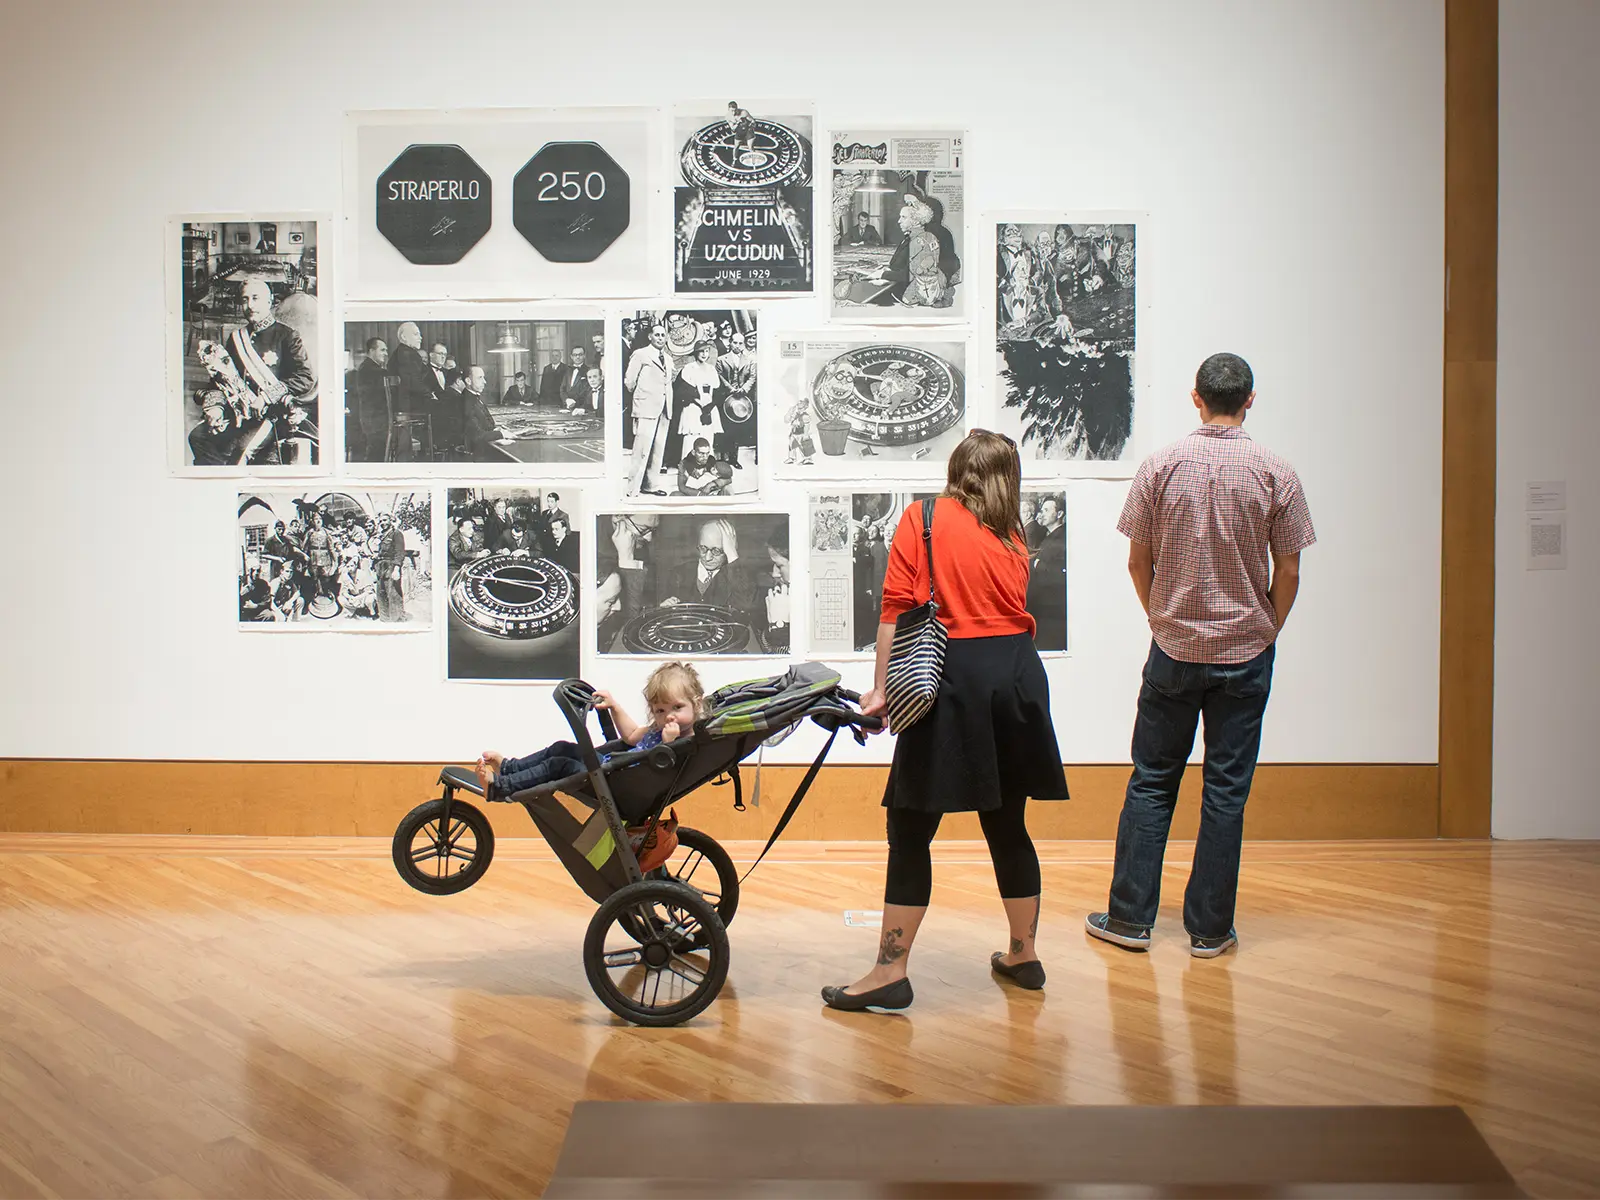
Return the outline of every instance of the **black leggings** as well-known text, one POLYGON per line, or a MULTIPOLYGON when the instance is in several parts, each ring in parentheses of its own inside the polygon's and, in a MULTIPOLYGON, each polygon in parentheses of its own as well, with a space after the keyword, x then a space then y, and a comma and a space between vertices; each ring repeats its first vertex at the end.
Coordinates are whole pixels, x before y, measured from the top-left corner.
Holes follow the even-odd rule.
MULTIPOLYGON (((931 842, 939 826, 942 814, 892 807, 886 810, 889 849, 884 903, 924 908, 930 901, 932 883, 931 842)), ((1001 899, 1027 898, 1041 894, 1041 879, 1038 858, 1025 824, 1025 796, 1004 802, 1000 808, 978 813, 993 863, 1001 899)))

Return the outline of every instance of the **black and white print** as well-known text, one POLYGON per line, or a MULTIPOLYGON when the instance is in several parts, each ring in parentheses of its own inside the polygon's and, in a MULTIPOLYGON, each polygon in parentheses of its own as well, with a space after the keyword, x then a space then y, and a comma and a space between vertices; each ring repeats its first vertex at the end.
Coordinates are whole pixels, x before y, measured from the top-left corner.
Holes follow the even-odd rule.
POLYGON ((724 105, 687 106, 677 114, 674 127, 680 174, 674 193, 674 294, 797 295, 814 290, 813 117, 799 105, 750 106, 731 100, 724 105))
POLYGON ((1035 645, 1041 652, 1068 651, 1068 610, 1066 520, 1066 494, 1059 490, 1023 490, 1021 497, 1021 518, 1030 557, 1030 571, 1027 607, 1036 622, 1035 645))
POLYGON ((244 219, 197 218, 175 221, 169 247, 178 283, 172 348, 173 465, 180 474, 322 472, 328 467, 320 424, 319 386, 324 369, 319 353, 319 331, 324 305, 319 298, 318 245, 322 224, 314 218, 265 217, 244 219))
POLYGON ((786 655, 791 649, 791 566, 789 516, 783 513, 706 512, 642 512, 602 514, 595 520, 597 652, 607 654, 693 658, 709 655, 786 655))
POLYGON ((651 294, 661 231, 651 229, 650 208, 661 175, 659 117, 651 108, 617 108, 353 112, 347 116, 344 172, 348 265, 343 291, 348 299, 517 299, 651 294))
POLYGON ((569 475, 602 473, 604 467, 605 339, 602 313, 562 319, 507 315, 499 319, 442 319, 437 311, 386 306, 384 312, 346 320, 343 331, 345 448, 347 461, 374 475, 455 472, 466 462, 511 473, 531 463, 569 475))
POLYGON ((626 495, 706 500, 752 495, 759 490, 757 313, 747 309, 633 310, 622 319, 621 456, 626 463, 626 495))
MULTIPOLYGON (((908 505, 937 495, 932 491, 876 492, 814 492, 809 505, 810 651, 830 655, 874 653, 881 614, 882 592, 893 536, 908 505)), ((1041 652, 1067 650, 1065 499, 1063 492, 1024 491, 1021 500, 1021 517, 1031 559, 1027 608, 1036 621, 1035 644, 1041 652)))
POLYGON ((838 332, 784 335, 768 340, 769 351, 777 348, 766 369, 776 397, 771 412, 782 415, 781 425, 770 447, 777 473, 788 478, 855 478, 889 463, 898 475, 943 477, 947 455, 968 431, 965 342, 913 330, 841 338, 838 332))
POLYGON ((511 487, 451 487, 447 493, 446 560, 448 575, 447 679, 456 680, 556 681, 580 675, 580 495, 572 486, 556 481, 511 487))
POLYGON ((997 226, 996 308, 998 429, 1016 439, 1024 462, 1131 462, 1136 385, 1137 298, 1136 279, 1137 226, 1133 223, 1077 223, 1065 219, 1049 222, 1001 221, 997 226))
POLYGON ((832 316, 836 319, 900 324, 927 321, 958 321, 966 316, 963 135, 949 132, 855 131, 835 132, 830 139, 832 174, 832 316))
POLYGON ((240 626, 253 629, 418 631, 432 629, 432 516, 430 495, 426 490, 372 491, 241 490, 237 495, 237 568, 240 626))

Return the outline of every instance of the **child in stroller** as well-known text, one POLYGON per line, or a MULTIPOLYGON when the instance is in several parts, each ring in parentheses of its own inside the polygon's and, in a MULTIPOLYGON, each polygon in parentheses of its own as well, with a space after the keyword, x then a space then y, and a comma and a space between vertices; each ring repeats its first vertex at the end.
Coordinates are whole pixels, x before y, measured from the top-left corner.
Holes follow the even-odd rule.
MULTIPOLYGON (((816 663, 799 663, 780 676, 729 684, 699 701, 698 686, 691 696, 696 718, 673 739, 642 749, 622 738, 614 707, 601 707, 601 694, 580 678, 557 683, 551 696, 572 730, 579 771, 504 795, 512 776, 496 774, 497 794, 491 797, 476 770, 444 765, 438 774, 443 793, 412 808, 396 828, 391 851, 395 867, 407 884, 432 896, 454 895, 475 885, 493 861, 495 838, 489 818, 461 794, 501 800, 523 807, 572 879, 598 906, 583 939, 583 967, 596 996, 616 1015, 635 1024, 665 1026, 689 1020, 713 1002, 726 977, 729 961, 727 926, 737 912, 741 882, 779 838, 822 768, 838 732, 846 729, 860 742, 882 722, 859 711, 859 696, 843 687, 837 671, 816 663), (732 785, 735 809, 743 808, 740 763, 808 720, 828 735, 779 818, 762 852, 742 873, 715 838, 685 825, 675 831, 681 854, 649 869, 633 837, 677 800, 723 777, 732 785), (604 741, 591 737, 589 715, 597 716, 604 741)), ((668 722, 654 719, 639 741, 653 728, 664 735, 668 722)))
MULTIPOLYGON (((620 738, 637 750, 646 750, 692 732, 694 723, 706 715, 707 705, 703 686, 694 665, 672 661, 657 668, 646 681, 643 695, 650 714, 650 724, 636 723, 608 691, 596 690, 595 708, 610 711, 620 738)), ((586 770, 580 747, 573 741, 561 740, 527 756, 509 759, 497 751, 483 751, 476 764, 476 773, 488 800, 506 800, 515 793, 577 774, 586 770)), ((669 859, 677 848, 675 809, 668 817, 648 825, 628 827, 642 873, 648 873, 669 859)))

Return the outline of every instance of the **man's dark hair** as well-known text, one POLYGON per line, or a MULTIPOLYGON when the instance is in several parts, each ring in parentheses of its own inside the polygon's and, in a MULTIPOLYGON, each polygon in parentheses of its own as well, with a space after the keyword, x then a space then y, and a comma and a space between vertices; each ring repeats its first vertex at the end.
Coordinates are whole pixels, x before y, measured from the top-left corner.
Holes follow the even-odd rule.
POLYGON ((384 339, 380 337, 372 337, 367 340, 365 347, 366 352, 369 354, 380 345, 386 344, 384 339))
POLYGON ((526 379, 526 373, 520 371, 515 374, 514 379, 526 379))
POLYGON ((1243 409, 1253 390, 1253 374, 1247 362, 1239 356, 1231 353, 1218 353, 1203 361, 1197 373, 1195 387, 1206 407, 1214 414, 1230 416, 1236 415, 1243 409))

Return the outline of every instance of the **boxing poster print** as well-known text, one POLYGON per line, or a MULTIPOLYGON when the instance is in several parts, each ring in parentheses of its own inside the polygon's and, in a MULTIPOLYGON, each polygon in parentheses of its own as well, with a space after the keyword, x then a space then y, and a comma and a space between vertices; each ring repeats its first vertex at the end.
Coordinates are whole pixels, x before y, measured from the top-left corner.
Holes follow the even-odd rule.
POLYGON ((679 176, 674 192, 673 291, 679 295, 705 294, 775 296, 810 294, 814 290, 813 121, 809 107, 791 104, 742 106, 738 101, 723 104, 684 106, 674 117, 679 176))

